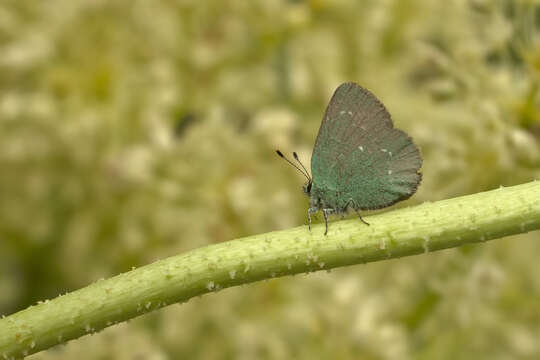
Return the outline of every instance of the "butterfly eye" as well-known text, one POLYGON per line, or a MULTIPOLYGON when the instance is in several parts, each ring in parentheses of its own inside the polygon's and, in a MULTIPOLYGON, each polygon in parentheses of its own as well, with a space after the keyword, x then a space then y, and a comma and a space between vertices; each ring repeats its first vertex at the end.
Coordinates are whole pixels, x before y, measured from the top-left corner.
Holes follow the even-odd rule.
POLYGON ((309 182, 303 185, 303 190, 305 194, 310 195, 311 190, 312 186, 312 181, 309 181, 309 182))

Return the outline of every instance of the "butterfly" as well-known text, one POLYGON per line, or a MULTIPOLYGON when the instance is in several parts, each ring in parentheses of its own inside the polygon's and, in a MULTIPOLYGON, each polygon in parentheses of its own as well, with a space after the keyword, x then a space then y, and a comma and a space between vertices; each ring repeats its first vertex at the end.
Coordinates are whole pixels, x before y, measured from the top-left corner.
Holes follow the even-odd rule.
POLYGON ((344 215, 350 209, 354 210, 362 222, 369 225, 360 215, 360 210, 372 210, 387 207, 412 196, 416 191, 423 175, 419 172, 422 162, 422 158, 419 150, 407 133, 394 127, 390 114, 373 93, 353 82, 347 82, 340 85, 335 91, 326 109, 315 143, 311 160, 311 176, 296 154, 292 153, 300 168, 276 149, 277 154, 291 164, 307 178, 307 182, 303 185, 303 191, 310 199, 308 214, 309 229, 311 230, 311 215, 322 210, 326 227, 325 236, 328 232, 328 215, 333 214, 344 215))

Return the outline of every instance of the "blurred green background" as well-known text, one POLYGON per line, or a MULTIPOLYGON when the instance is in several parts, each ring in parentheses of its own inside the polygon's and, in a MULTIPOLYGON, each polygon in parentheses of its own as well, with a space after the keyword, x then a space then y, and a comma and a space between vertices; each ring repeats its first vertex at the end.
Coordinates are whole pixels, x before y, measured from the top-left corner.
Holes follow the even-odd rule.
MULTIPOLYGON (((540 177, 540 5, 538 1, 483 0, 253 1, 3 0, 0 4, 0 314, 8 314, 103 278, 194 248, 239 237, 305 224, 308 200, 302 193, 303 177, 275 155, 274 150, 297 151, 307 164, 323 112, 332 92, 342 81, 355 81, 372 90, 387 106, 397 126, 411 134, 424 153, 423 181, 417 194, 399 207, 527 182, 540 177)), ((31 357, 37 359, 406 359, 540 359, 540 232, 459 249, 232 288, 159 311, 31 357)))

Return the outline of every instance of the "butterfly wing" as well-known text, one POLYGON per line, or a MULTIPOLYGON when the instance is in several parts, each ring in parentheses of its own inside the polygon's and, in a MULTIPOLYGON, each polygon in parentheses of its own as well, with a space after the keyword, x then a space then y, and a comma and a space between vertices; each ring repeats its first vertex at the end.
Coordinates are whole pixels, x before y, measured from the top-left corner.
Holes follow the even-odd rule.
POLYGON ((411 196, 416 190, 421 180, 420 168, 422 161, 419 150, 405 132, 394 128, 390 115, 381 102, 369 91, 354 83, 349 82, 341 85, 337 88, 328 105, 315 143, 311 163, 314 186, 320 194, 328 194, 324 200, 326 205, 340 211, 345 210, 348 204, 357 209, 376 209, 386 207, 411 196))

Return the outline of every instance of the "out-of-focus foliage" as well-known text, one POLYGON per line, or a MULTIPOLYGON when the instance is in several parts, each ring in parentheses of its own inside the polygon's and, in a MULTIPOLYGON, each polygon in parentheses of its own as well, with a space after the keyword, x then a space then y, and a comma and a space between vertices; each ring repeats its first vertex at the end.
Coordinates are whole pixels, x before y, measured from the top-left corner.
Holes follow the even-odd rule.
MULTIPOLYGON (((397 126, 409 132, 424 152, 423 182, 418 193, 405 204, 431 201, 529 181, 540 175, 540 5, 534 0, 461 0, 281 1, 3 0, 0 7, 0 313, 9 314, 35 302, 84 286, 91 282, 182 251, 241 236, 304 224, 308 201, 301 192, 302 177, 275 156, 274 149, 298 152, 307 164, 327 100, 341 81, 353 80, 371 89, 387 105, 397 126)), ((235 288, 163 310, 50 351, 32 356, 36 359, 314 359, 536 359, 540 357, 540 245, 538 232, 517 238, 421 256, 235 288)))

